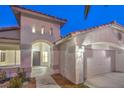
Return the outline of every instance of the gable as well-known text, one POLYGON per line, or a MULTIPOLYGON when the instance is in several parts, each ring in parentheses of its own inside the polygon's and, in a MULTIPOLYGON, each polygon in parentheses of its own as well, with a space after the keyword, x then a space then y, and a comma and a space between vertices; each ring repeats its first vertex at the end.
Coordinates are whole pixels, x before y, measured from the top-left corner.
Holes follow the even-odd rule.
POLYGON ((39 12, 28 9, 24 8, 25 7, 15 6, 11 6, 14 12, 18 19, 19 19, 18 16, 18 15, 22 15, 28 17, 40 20, 42 20, 55 23, 60 24, 62 27, 64 24, 67 20, 65 19, 58 18, 54 16, 49 15, 39 12))

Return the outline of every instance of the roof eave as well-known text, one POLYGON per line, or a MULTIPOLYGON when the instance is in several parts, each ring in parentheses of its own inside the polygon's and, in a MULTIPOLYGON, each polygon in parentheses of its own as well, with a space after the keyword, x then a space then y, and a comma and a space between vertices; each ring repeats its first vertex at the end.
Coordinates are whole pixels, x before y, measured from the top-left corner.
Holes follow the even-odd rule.
POLYGON ((8 31, 19 30, 20 30, 20 27, 2 27, 1 29, 0 27, 0 32, 8 31))
POLYGON ((69 33, 66 37, 62 38, 54 43, 56 44, 54 45, 58 45, 66 41, 67 40, 68 40, 73 36, 70 34, 69 33))
POLYGON ((18 12, 31 14, 35 16, 41 16, 47 19, 48 18, 49 19, 57 22, 60 23, 61 27, 62 26, 68 21, 65 19, 57 18, 57 17, 45 14, 40 12, 34 11, 30 9, 28 9, 18 6, 13 5, 11 6, 14 11, 18 11, 18 12))

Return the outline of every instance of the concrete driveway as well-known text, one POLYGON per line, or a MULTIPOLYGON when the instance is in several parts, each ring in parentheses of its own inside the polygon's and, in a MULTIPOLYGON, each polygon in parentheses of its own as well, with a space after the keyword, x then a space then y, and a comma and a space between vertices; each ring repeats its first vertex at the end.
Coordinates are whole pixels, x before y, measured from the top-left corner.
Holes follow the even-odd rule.
POLYGON ((124 73, 114 72, 110 73, 109 73, 98 75, 92 78, 89 79, 84 83, 91 87, 100 88, 124 88, 124 73))

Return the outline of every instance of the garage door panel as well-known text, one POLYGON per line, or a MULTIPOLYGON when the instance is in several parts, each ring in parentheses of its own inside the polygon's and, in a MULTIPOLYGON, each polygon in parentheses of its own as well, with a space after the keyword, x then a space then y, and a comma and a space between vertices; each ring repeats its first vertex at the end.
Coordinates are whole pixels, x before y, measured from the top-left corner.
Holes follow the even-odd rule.
POLYGON ((106 56, 105 53, 106 52, 100 51, 91 51, 93 52, 93 56, 88 58, 87 58, 86 62, 87 60, 87 78, 90 78, 96 75, 104 73, 111 72, 111 58, 106 56))
POLYGON ((124 51, 120 50, 122 51, 119 51, 120 53, 117 52, 116 55, 116 70, 122 72, 124 72, 124 51))

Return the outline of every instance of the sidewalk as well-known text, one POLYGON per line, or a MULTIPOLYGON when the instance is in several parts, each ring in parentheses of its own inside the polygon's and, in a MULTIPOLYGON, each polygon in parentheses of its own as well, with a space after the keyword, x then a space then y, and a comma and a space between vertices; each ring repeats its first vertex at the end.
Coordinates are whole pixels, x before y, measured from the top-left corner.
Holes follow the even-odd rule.
POLYGON ((59 86, 51 76, 50 73, 49 69, 46 67, 35 67, 37 68, 33 68, 32 74, 33 75, 31 76, 36 78, 36 87, 39 88, 59 88, 59 86))

